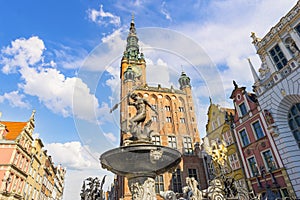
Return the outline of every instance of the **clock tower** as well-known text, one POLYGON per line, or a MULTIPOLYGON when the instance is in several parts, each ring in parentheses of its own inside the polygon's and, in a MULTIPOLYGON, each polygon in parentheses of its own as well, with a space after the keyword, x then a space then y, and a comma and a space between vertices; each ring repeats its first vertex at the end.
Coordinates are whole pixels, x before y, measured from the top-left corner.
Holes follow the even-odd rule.
MULTIPOLYGON (((157 194, 157 200, 162 199, 158 194, 162 191, 172 190, 182 194, 182 187, 186 185, 185 182, 186 177, 194 177, 198 182, 200 190, 207 187, 206 174, 204 168, 204 160, 199 146, 200 139, 197 125, 196 114, 193 102, 191 80, 183 71, 179 79, 180 88, 177 89, 172 86, 169 88, 163 88, 160 83, 156 86, 149 86, 146 81, 146 64, 143 53, 140 51, 138 43, 139 40, 136 33, 134 18, 132 18, 130 25, 129 33, 127 37, 127 44, 121 62, 120 70, 121 92, 120 97, 121 101, 120 106, 120 122, 121 126, 120 139, 120 145, 123 146, 126 142, 132 136, 129 131, 128 120, 135 116, 137 110, 132 106, 128 106, 127 98, 130 94, 134 93, 141 98, 146 99, 151 106, 158 112, 156 113, 149 108, 145 121, 151 121, 150 130, 154 130, 151 134, 152 142, 156 145, 167 146, 176 149, 182 153, 182 161, 174 172, 162 174, 156 177, 155 189, 157 194)), ((118 176, 115 190, 117 199, 123 198, 125 200, 131 199, 131 194, 128 187, 128 180, 124 177, 118 176)))

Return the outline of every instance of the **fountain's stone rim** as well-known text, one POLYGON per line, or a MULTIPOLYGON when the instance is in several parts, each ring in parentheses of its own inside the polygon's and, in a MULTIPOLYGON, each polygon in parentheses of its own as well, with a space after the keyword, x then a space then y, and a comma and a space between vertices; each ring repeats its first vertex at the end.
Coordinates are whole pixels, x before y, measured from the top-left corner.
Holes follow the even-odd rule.
POLYGON ((108 170, 116 174, 130 178, 133 177, 145 176, 154 177, 159 174, 166 172, 175 167, 180 163, 182 155, 178 150, 169 147, 158 145, 142 143, 141 144, 137 143, 138 144, 127 145, 129 146, 123 146, 104 152, 100 157, 100 161, 103 168, 108 170), (162 151, 162 157, 154 162, 150 161, 147 156, 152 151, 157 151, 162 151), (135 155, 138 159, 138 156, 144 156, 142 160, 138 160, 134 159, 135 155), (133 158, 129 158, 132 154, 133 158))

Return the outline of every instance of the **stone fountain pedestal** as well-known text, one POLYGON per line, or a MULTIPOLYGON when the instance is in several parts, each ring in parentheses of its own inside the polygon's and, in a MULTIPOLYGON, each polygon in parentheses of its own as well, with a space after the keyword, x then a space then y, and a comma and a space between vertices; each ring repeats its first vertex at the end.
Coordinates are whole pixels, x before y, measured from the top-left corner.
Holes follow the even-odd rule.
POLYGON ((101 155, 100 160, 102 167, 118 175, 128 178, 130 190, 132 194, 132 199, 137 200, 156 200, 155 185, 155 176, 171 170, 176 168, 180 161, 182 156, 180 152, 174 149, 167 147, 153 144, 149 142, 137 141, 132 143, 127 146, 122 146, 118 148, 113 149, 106 152, 101 155))

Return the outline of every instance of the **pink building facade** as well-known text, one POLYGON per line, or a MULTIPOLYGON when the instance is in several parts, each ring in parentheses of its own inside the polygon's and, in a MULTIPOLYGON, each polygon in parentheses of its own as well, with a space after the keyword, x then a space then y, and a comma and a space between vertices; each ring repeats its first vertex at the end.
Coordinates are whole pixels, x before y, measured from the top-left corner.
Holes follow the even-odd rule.
MULTIPOLYGON (((234 89, 230 97, 233 101, 236 112, 234 119, 234 133, 237 140, 237 144, 238 148, 241 153, 242 161, 244 167, 247 180, 249 187, 256 195, 260 195, 261 197, 265 197, 266 193, 272 191, 270 194, 275 195, 278 197, 290 197, 294 196, 294 193, 288 178, 281 159, 272 136, 272 130, 268 129, 267 122, 265 115, 267 114, 261 111, 256 95, 252 93, 248 93, 245 87, 239 87, 234 81, 234 89)), ((267 118, 268 120, 272 119, 267 118)))
POLYGON ((28 122, 11 122, 1 121, 0 124, 0 197, 2 195, 6 196, 13 197, 13 199, 20 199, 22 195, 23 190, 25 186, 28 172, 30 167, 31 155, 31 146, 33 139, 32 134, 34 127, 34 118, 33 120, 34 112, 33 114, 28 122))

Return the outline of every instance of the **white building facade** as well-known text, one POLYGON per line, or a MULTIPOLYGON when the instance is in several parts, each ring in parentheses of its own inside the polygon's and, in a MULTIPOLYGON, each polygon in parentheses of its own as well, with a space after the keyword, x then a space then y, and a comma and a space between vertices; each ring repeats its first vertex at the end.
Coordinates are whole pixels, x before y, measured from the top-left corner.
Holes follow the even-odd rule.
POLYGON ((300 198, 300 85, 300 0, 296 5, 261 39, 252 32, 253 43, 262 62, 257 74, 250 61, 250 66, 254 79, 254 89, 257 95, 259 103, 267 120, 268 128, 271 132, 285 168, 297 198, 300 198))

